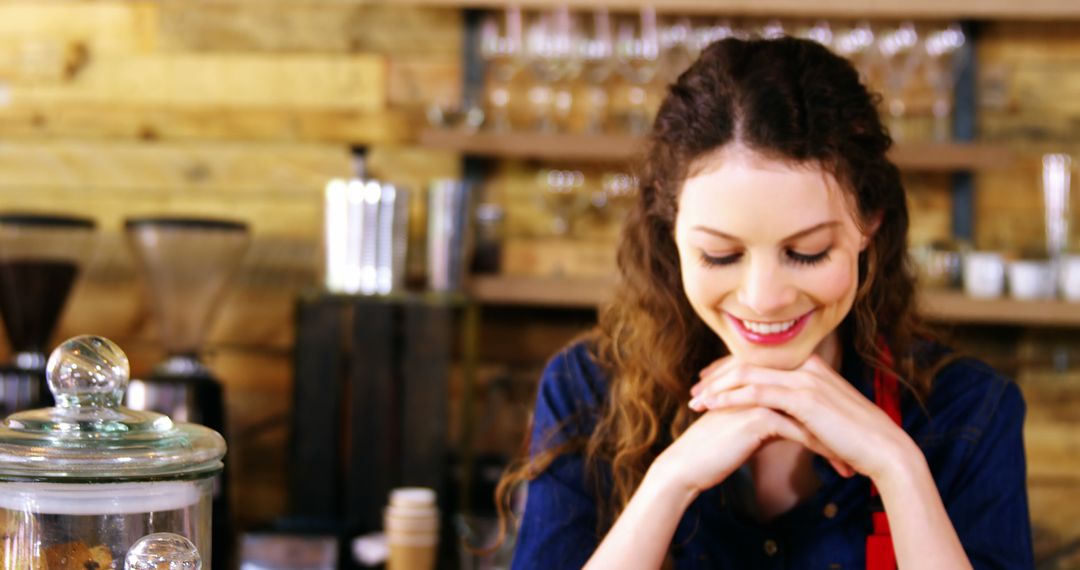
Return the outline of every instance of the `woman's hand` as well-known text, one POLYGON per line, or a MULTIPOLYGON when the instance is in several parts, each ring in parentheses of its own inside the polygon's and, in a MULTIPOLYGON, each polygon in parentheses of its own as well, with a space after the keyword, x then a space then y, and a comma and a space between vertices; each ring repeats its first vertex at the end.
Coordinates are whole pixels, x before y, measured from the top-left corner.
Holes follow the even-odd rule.
POLYGON ((720 483, 749 459, 764 443, 779 438, 795 441, 824 456, 836 465, 843 465, 842 461, 803 426, 786 415, 765 407, 748 407, 728 406, 721 409, 705 412, 656 459, 650 468, 650 475, 662 479, 696 495, 720 483))
POLYGON ((812 450, 827 457, 842 475, 851 475, 843 467, 848 467, 877 481, 888 473, 914 445, 909 436, 883 411, 859 392, 818 356, 813 355, 800 367, 791 371, 771 369, 748 364, 731 357, 718 360, 703 371, 701 381, 691 389, 690 407, 697 411, 713 411, 765 407, 787 416, 811 435, 828 453, 812 450))

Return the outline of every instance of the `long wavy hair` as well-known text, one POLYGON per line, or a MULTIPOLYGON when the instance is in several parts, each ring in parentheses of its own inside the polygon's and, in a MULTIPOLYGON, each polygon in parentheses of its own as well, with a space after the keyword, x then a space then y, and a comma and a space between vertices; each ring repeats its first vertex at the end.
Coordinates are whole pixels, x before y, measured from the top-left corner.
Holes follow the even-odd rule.
POLYGON ((695 313, 684 294, 674 233, 679 191, 698 161, 728 145, 738 144, 769 158, 820 167, 835 177, 854 203, 856 219, 863 227, 880 214, 880 224, 859 259, 859 280, 854 306, 841 325, 862 360, 899 376, 906 391, 921 402, 929 395, 935 363, 914 359, 913 343, 930 334, 915 310, 915 278, 907 256, 908 212, 899 170, 886 156, 893 143, 876 110, 877 97, 868 91, 852 64, 815 42, 790 38, 770 40, 726 39, 710 45, 670 89, 657 114, 641 164, 639 196, 624 225, 617 256, 620 277, 612 301, 604 307, 590 343, 595 358, 607 374, 608 395, 591 434, 521 460, 505 474, 496 497, 504 518, 508 492, 516 483, 537 477, 556 458, 567 453, 582 453, 595 476, 601 537, 626 506, 653 460, 699 416, 687 407, 690 389, 701 369, 728 352, 720 339, 695 313), (887 368, 877 339, 884 339, 895 358, 887 368))

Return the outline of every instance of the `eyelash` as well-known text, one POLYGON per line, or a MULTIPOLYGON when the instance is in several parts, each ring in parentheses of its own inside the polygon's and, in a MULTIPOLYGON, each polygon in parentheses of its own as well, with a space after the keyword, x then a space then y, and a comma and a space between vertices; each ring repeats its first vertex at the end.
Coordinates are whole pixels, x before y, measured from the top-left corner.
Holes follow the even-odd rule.
MULTIPOLYGON (((831 247, 815 254, 802 254, 790 249, 785 251, 785 253, 789 261, 796 265, 811 267, 828 261, 831 247)), ((708 267, 720 267, 730 265, 735 263, 742 257, 741 253, 720 257, 716 257, 710 256, 702 252, 701 257, 701 262, 708 267)))

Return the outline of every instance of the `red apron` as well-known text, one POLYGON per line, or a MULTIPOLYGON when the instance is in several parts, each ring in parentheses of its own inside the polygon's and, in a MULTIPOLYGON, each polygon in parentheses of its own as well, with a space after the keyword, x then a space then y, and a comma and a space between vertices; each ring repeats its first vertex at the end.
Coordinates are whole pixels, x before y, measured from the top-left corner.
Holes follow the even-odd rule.
MULTIPOLYGON (((887 518, 883 507, 872 512, 873 533, 866 538, 866 570, 896 570, 896 559, 887 518)), ((898 379, 894 376, 877 368, 874 375, 874 387, 875 403, 892 418, 896 424, 902 426, 898 379)), ((883 365, 891 369, 893 365, 892 353, 884 342, 879 342, 882 352, 883 365)), ((879 493, 871 481, 871 498, 880 505, 879 493)))

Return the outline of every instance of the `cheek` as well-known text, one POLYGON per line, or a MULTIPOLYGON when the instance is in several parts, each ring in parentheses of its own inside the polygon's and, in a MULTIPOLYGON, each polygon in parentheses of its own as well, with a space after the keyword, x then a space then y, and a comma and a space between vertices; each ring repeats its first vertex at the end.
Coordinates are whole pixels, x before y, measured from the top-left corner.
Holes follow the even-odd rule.
POLYGON ((693 306, 703 308, 712 306, 729 293, 737 286, 737 278, 733 277, 734 271, 717 270, 703 267, 695 260, 684 260, 682 273, 684 289, 688 299, 693 306))
POLYGON ((846 259, 842 262, 832 263, 828 267, 824 267, 806 280, 804 288, 807 294, 820 303, 825 304, 838 303, 854 295, 857 288, 857 265, 855 260, 846 259))

